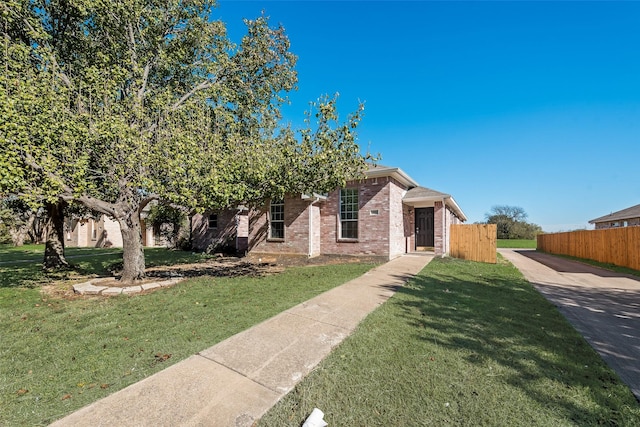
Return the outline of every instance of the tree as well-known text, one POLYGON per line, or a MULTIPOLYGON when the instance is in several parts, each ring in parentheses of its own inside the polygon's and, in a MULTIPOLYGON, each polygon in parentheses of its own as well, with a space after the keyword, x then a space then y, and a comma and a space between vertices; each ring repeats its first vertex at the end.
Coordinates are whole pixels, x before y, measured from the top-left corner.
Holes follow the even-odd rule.
POLYGON ((55 202, 46 202, 47 222, 47 226, 48 230, 47 237, 45 244, 45 250, 43 264, 44 270, 65 268, 69 266, 64 254, 64 213, 68 205, 63 200, 55 202))
POLYGON ((497 224, 497 239, 534 239, 536 235, 542 231, 539 225, 525 222, 528 216, 523 208, 514 206, 500 205, 496 205, 491 208, 491 212, 485 215, 486 224, 497 224))
POLYGON ((169 246, 174 247, 180 247, 185 246, 185 240, 188 244, 188 236, 182 242, 181 237, 184 233, 185 226, 187 222, 187 217, 189 212, 182 208, 164 203, 160 203, 152 206, 149 210, 146 220, 146 224, 151 224, 158 233, 163 241, 169 246))
POLYGON ((286 93, 296 87, 295 56, 289 52, 289 41, 282 28, 271 28, 265 16, 246 21, 247 33, 237 47, 227 38, 224 23, 208 18, 215 3, 209 0, 125 1, 69 0, 9 1, 2 5, 5 71, 0 81, 0 192, 12 191, 26 200, 78 202, 90 209, 108 215, 119 223, 123 238, 123 282, 144 278, 144 259, 139 212, 153 199, 194 209, 223 208, 238 203, 254 203, 289 192, 306 190, 327 191, 362 173, 366 163, 356 143, 354 130, 360 119, 360 110, 340 124, 333 98, 324 98, 312 105, 316 121, 299 133, 281 125, 280 107, 286 100, 286 93))
POLYGON ((36 233, 41 231, 44 215, 41 208, 37 208, 33 209, 15 196, 11 196, 0 200, 0 221, 14 246, 22 246, 28 238, 34 243, 40 236, 36 233))

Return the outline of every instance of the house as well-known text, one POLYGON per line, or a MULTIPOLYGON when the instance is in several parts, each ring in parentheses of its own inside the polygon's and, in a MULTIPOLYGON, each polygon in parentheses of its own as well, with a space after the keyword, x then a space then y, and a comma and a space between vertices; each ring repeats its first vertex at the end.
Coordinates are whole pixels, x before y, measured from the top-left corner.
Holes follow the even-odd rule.
POLYGON ((636 226, 640 225, 640 204, 594 219, 589 221, 590 224, 595 224, 595 229, 601 229, 621 227, 632 226, 636 226))
MULTIPOLYGON (((69 218, 65 218, 64 231, 65 246, 70 247, 123 247, 123 240, 118 222, 105 215, 101 215, 96 218, 83 218, 79 219, 69 218)), ((143 246, 154 246, 162 244, 158 237, 158 233, 150 224, 147 228, 143 218, 141 221, 143 246)))
POLYGON ((422 187, 401 169, 383 166, 372 166, 366 173, 366 179, 350 182, 343 188, 334 190, 328 194, 292 195, 281 200, 271 200, 262 207, 249 209, 243 206, 234 209, 195 215, 192 219, 192 240, 195 250, 232 250, 253 255, 263 254, 314 257, 320 255, 344 255, 367 256, 388 260, 409 252, 429 250, 438 255, 449 253, 449 225, 466 221, 466 217, 451 195, 422 187))

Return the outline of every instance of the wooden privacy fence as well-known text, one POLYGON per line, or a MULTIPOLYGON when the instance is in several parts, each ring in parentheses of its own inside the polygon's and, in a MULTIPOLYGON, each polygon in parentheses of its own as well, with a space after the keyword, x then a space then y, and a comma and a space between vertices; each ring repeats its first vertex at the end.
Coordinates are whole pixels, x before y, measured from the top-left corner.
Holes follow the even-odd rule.
POLYGON ((488 263, 497 263, 497 251, 496 247, 497 241, 497 224, 456 224, 450 226, 450 255, 457 258, 488 263))
POLYGON ((633 269, 640 270, 640 227, 635 226, 631 227, 625 227, 595 230, 586 230, 547 234, 541 234, 537 236, 537 249, 548 253, 566 255, 612 264, 633 269))

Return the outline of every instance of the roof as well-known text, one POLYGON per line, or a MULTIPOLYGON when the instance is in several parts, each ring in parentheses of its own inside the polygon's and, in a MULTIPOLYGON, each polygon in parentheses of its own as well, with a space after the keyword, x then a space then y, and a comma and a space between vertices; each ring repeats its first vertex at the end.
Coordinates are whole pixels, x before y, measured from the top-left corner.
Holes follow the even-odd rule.
POLYGON ((385 177, 388 176, 393 177, 408 188, 417 187, 418 183, 401 169, 396 167, 391 167, 380 165, 371 165, 369 169, 365 173, 368 179, 369 178, 385 177))
POLYGON ((613 221, 618 221, 627 219, 636 218, 640 217, 640 204, 633 206, 610 214, 587 221, 592 224, 597 223, 613 221))
POLYGON ((407 191, 403 198, 403 203, 414 203, 436 201, 444 201, 445 205, 451 209, 457 217, 463 221, 467 221, 467 217, 450 194, 443 193, 429 188, 418 186, 407 191))
POLYGON ((450 198, 451 195, 444 193, 442 193, 432 189, 418 186, 407 191, 407 192, 403 198, 403 200, 408 200, 418 198, 422 199, 427 198, 433 198, 439 200, 443 198, 450 198))
POLYGON ((450 194, 444 193, 429 188, 418 186, 420 185, 400 168, 376 164, 371 166, 365 173, 367 178, 388 177, 392 177, 409 189, 403 197, 403 202, 411 203, 444 201, 445 205, 451 209, 455 215, 463 221, 468 219, 450 194))

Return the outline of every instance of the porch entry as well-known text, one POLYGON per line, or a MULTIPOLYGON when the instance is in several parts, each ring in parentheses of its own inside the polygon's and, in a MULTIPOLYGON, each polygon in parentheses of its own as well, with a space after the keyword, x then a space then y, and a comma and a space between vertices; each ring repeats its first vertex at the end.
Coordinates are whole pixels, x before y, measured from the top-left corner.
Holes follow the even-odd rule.
POLYGON ((415 238, 416 250, 432 250, 434 247, 434 207, 429 207, 427 208, 415 208, 415 238))

